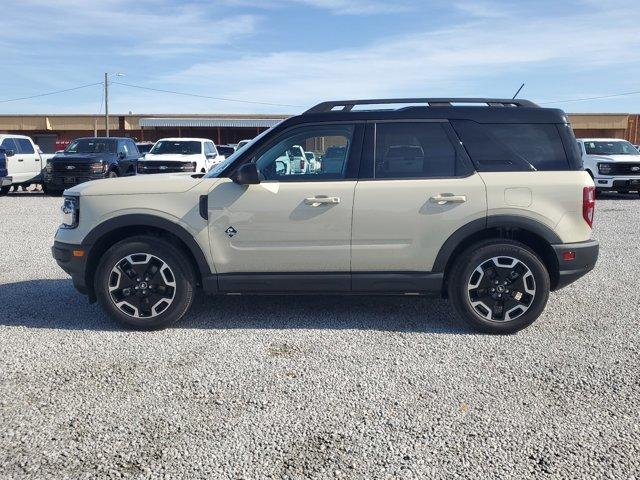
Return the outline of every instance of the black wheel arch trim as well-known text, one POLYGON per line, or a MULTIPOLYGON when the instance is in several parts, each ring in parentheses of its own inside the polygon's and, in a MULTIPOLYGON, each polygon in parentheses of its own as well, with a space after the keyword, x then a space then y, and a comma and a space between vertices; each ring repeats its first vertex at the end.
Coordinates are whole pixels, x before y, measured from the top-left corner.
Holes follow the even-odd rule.
POLYGON ((122 228, 147 226, 166 231, 179 239, 187 246, 194 258, 200 271, 202 278, 212 274, 210 267, 202 250, 193 237, 185 228, 178 224, 164 218, 149 214, 128 214, 107 220, 93 228, 85 237, 81 244, 91 252, 91 247, 95 245, 99 240, 109 233, 122 228))
POLYGON ((440 249, 436 257, 432 270, 432 272, 444 272, 451 256, 458 246, 464 241, 472 235, 492 228, 517 228, 528 231, 537 235, 543 239, 551 245, 556 244, 561 244, 562 240, 552 229, 542 223, 527 217, 515 215, 493 215, 483 218, 474 220, 461 227, 452 234, 445 242, 440 249))

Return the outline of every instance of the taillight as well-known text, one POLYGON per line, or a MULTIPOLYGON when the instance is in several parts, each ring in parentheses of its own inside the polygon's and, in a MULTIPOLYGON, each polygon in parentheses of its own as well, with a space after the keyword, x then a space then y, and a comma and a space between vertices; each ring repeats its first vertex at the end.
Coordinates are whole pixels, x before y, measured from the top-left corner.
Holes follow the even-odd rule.
POLYGON ((588 186, 583 188, 583 217, 587 224, 592 228, 594 218, 595 208, 595 186, 588 186))

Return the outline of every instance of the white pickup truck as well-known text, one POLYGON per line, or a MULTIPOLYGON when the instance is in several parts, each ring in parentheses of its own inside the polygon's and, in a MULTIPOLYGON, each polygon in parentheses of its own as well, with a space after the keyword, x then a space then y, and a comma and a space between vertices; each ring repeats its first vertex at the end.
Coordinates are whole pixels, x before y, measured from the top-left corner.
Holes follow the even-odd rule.
POLYGON ((6 157, 6 162, 7 176, 3 182, 0 190, 0 194, 5 195, 9 192, 10 188, 21 186, 25 187, 34 183, 41 183, 42 166, 43 162, 38 148, 33 142, 31 138, 27 136, 11 134, 0 134, 0 148, 4 150, 6 157))
POLYGON ((628 193, 632 191, 640 192, 640 152, 629 142, 621 139, 601 138, 584 138, 577 141, 582 156, 584 168, 594 179, 597 194, 606 191, 616 191, 622 193, 628 193))

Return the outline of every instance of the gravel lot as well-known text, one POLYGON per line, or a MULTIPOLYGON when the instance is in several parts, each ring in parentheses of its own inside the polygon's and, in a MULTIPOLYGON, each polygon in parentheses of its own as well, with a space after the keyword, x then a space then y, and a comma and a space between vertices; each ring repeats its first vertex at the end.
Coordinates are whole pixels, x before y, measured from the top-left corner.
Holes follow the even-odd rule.
POLYGON ((640 197, 610 196, 598 202, 595 235, 601 242, 601 258, 595 271, 575 284, 552 295, 545 314, 530 328, 514 336, 500 337, 476 334, 457 321, 444 301, 408 297, 248 297, 200 298, 184 321, 169 330, 150 333, 124 331, 73 289, 70 279, 57 266, 49 253, 57 223, 60 200, 37 194, 14 194, 0 200, 2 266, 0 273, 0 477, 5 478, 438 478, 640 478, 639 272, 640 197))

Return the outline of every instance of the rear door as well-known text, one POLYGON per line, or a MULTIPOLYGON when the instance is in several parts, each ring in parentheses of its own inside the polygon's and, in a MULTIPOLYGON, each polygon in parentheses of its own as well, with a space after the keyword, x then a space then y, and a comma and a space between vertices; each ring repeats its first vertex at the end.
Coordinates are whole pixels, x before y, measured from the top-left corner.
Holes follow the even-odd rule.
POLYGON ((226 178, 217 183, 210 193, 208 200, 211 249, 219 276, 219 285, 224 291, 269 290, 319 290, 348 291, 350 287, 350 249, 353 200, 363 127, 350 124, 312 125, 296 127, 274 139, 253 157, 263 179, 258 185, 239 185, 226 178), (300 146, 321 156, 331 154, 331 168, 326 171, 295 173, 283 159, 294 146, 300 146), (281 274, 286 276, 269 277, 264 274, 281 274))
POLYGON ((24 166, 28 179, 32 179, 40 175, 42 170, 40 153, 39 154, 30 138, 17 137, 13 140, 17 143, 20 156, 23 160, 24 166))
POLYGON ((354 274, 353 290, 359 290, 357 272, 431 272, 440 247, 457 230, 472 221, 485 218, 487 211, 485 185, 475 170, 447 121, 411 121, 376 122, 368 127, 360 179, 355 191, 352 246, 352 270, 354 274))

